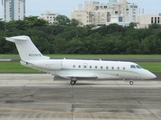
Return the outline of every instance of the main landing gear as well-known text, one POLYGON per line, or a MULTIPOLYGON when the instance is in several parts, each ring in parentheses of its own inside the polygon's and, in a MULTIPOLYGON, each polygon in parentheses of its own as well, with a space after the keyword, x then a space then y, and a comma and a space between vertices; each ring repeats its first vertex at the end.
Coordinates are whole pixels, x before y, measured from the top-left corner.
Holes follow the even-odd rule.
POLYGON ((71 85, 75 85, 77 81, 71 80, 70 83, 71 85))
POLYGON ((133 80, 130 80, 129 83, 131 85, 133 85, 133 80))
POLYGON ((70 84, 73 85, 75 85, 77 81, 77 79, 75 78, 71 78, 70 84))

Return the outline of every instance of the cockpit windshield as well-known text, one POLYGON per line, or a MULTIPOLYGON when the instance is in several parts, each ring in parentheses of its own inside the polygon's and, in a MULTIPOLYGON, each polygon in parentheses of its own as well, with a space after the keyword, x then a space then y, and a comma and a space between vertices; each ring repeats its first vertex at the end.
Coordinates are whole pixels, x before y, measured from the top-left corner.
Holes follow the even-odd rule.
POLYGON ((142 69, 142 67, 138 65, 131 65, 131 68, 134 69, 142 69))
POLYGON ((135 66, 139 69, 142 69, 142 67, 138 65, 135 66))

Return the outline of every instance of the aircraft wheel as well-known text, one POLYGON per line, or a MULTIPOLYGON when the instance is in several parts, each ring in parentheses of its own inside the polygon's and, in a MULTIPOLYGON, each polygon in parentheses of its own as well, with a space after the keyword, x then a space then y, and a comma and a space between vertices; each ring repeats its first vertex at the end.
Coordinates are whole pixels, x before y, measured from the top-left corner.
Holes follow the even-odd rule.
POLYGON ((133 85, 133 81, 132 80, 128 83, 131 85, 133 85))
POLYGON ((76 81, 72 80, 70 82, 71 85, 75 85, 76 83, 76 81))

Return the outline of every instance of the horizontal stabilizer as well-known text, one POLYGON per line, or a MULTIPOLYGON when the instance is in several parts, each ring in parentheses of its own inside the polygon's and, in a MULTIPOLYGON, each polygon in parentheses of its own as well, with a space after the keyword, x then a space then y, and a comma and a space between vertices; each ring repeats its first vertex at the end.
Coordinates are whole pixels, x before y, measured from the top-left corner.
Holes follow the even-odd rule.
POLYGON ((7 41, 14 42, 15 43, 17 41, 27 41, 27 39, 31 39, 27 36, 18 36, 14 37, 5 37, 7 41))

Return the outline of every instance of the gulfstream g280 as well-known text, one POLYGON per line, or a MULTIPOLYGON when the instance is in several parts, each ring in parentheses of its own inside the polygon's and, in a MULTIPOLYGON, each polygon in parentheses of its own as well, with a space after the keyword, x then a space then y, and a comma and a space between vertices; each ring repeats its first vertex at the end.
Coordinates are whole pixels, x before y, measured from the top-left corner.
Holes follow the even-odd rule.
POLYGON ((130 80, 130 84, 133 85, 133 80, 140 79, 153 79, 157 77, 154 74, 138 65, 138 64, 131 62, 124 62, 108 61, 104 61, 98 60, 100 61, 94 60, 80 60, 60 59, 50 59, 49 57, 43 56, 28 36, 18 36, 14 37, 7 37, 6 40, 15 43, 19 53, 21 60, 21 64, 28 67, 43 71, 51 74, 55 76, 56 76, 70 80, 70 84, 73 85, 79 80, 86 79, 91 79, 95 80, 104 79, 104 80, 111 79, 126 79, 130 80))

